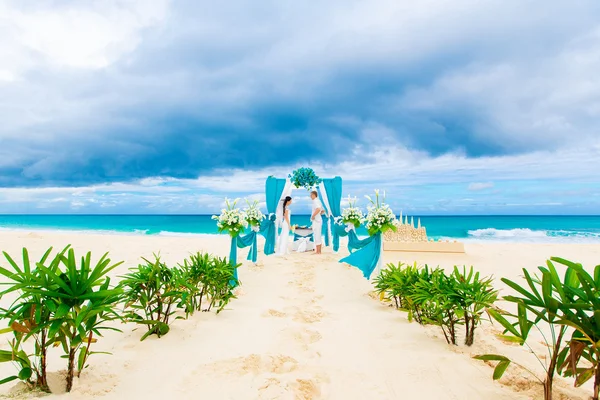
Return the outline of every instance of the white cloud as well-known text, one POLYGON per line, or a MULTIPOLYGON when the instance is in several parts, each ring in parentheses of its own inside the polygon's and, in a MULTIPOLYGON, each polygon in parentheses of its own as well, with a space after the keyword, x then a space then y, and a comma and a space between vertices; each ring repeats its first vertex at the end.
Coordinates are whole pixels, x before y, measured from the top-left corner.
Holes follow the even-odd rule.
POLYGON ((469 183, 468 190, 473 191, 480 191, 485 189, 489 189, 494 187, 494 184, 491 182, 474 182, 470 184, 469 183))

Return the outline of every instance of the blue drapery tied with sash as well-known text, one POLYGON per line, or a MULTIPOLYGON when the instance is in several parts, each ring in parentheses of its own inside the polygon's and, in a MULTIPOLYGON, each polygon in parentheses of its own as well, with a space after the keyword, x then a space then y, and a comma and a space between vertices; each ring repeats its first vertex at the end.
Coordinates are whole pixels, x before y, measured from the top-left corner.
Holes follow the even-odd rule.
POLYGON ((353 230, 348 231, 349 241, 349 249, 350 247, 350 236, 353 232, 352 247, 357 250, 341 260, 340 261, 354 266, 361 270, 365 278, 370 279, 372 273, 376 268, 381 256, 382 234, 378 233, 362 240, 357 237, 353 230))
POLYGON ((339 248, 339 238, 348 236, 348 249, 351 253, 355 250, 363 247, 362 241, 358 237, 356 233, 355 229, 348 229, 346 225, 342 223, 334 223, 333 228, 335 232, 337 239, 337 244, 339 248))
POLYGON ((276 233, 275 224, 276 216, 274 213, 270 213, 261 223, 260 229, 260 233, 264 238, 265 236, 264 254, 269 255, 275 253, 275 241, 276 233))
POLYGON ((339 249, 339 236, 336 229, 334 229, 335 222, 335 218, 341 216, 342 181, 341 177, 336 177, 331 179, 323 179, 322 185, 323 184, 331 209, 329 212, 329 224, 331 228, 333 240, 333 250, 337 252, 339 249))

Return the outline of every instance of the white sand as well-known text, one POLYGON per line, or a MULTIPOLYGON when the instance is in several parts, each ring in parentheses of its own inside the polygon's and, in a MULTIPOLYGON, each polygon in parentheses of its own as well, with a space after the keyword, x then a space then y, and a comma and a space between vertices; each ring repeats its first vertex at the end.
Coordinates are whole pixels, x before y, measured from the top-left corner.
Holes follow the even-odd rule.
MULTIPOLYGON (((244 265, 239 271, 242 284, 238 296, 222 314, 197 313, 187 321, 175 321, 168 336, 138 341, 143 331, 132 324, 120 325, 124 333, 109 333, 95 345, 95 351, 111 351, 113 356, 97 355, 90 357, 90 366, 75 383, 72 394, 59 396, 74 399, 305 399, 529 399, 541 397, 541 387, 520 369, 511 367, 499 384, 491 381, 492 368, 479 361, 471 359, 470 355, 490 352, 511 355, 540 372, 534 358, 520 347, 501 343, 493 336, 494 328, 488 325, 479 330, 473 348, 447 346, 437 327, 422 327, 406 320, 406 315, 383 305, 369 295, 371 287, 356 269, 337 262, 344 250, 337 255, 327 250, 323 257, 298 253, 284 258, 259 256, 258 266, 244 265)), ((191 252, 206 250, 224 256, 228 254, 228 239, 224 237, 167 237, 1 232, 0 248, 17 258, 23 246, 29 247, 34 260, 50 245, 59 248, 70 243, 79 251, 92 250, 95 257, 108 250, 113 259, 127 262, 115 275, 119 275, 138 263, 139 258, 159 251, 165 260, 172 263, 179 262, 191 252)), ((591 266, 600 263, 600 245, 467 244, 466 255, 385 253, 385 261, 427 262, 432 265, 472 264, 484 273, 517 278, 521 267, 535 267, 551 256, 562 256, 591 266)), ((587 399, 591 388, 573 389, 570 381, 561 379, 556 382, 556 399, 587 399)), ((61 372, 67 362, 58 358, 60 351, 52 349, 50 366, 53 389, 59 393, 63 386, 61 372)), ((0 387, 0 393, 13 397, 26 397, 13 382, 0 387)), ((0 377, 14 373, 10 364, 0 364, 0 377)), ((246 252, 240 250, 240 260, 244 260, 246 252)), ((2 349, 8 348, 2 338, 2 349)))

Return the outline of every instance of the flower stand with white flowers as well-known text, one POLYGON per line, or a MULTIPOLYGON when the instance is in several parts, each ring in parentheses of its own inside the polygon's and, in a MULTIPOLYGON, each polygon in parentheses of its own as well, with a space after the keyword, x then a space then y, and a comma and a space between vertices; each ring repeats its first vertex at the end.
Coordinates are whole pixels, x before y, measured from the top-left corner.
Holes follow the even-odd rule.
MULTIPOLYGON (((349 241, 349 246, 358 250, 339 261, 344 262, 357 267, 362 271, 365 278, 370 279, 377 276, 382 265, 383 242, 382 234, 390 230, 396 230, 395 222, 396 218, 392 210, 385 202, 385 191, 381 199, 378 189, 375 192, 375 200, 368 196, 365 197, 371 202, 365 221, 365 225, 369 233, 369 237, 365 239, 361 240, 357 238, 349 241)), ((348 212, 348 215, 355 215, 355 213, 348 212)))
MULTIPOLYGON (((247 201, 248 207, 244 210, 240 210, 237 206, 239 199, 235 199, 232 203, 229 199, 225 199, 226 207, 219 216, 211 217, 216 220, 218 229, 220 233, 227 232, 231 238, 231 243, 229 260, 232 265, 237 266, 237 248, 251 247, 247 259, 256 264, 257 259, 257 236, 261 230, 261 224, 265 217, 258 208, 258 202, 251 203, 247 201), (241 235, 249 225, 251 228, 251 232, 245 235, 241 235)), ((235 272, 235 278, 238 279, 236 267, 235 272)))

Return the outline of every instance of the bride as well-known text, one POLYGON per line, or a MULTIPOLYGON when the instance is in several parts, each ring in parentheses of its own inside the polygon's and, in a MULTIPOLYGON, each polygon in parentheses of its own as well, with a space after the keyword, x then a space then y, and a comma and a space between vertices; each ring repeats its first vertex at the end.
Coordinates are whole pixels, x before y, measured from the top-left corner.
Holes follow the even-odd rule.
POLYGON ((287 249, 291 227, 290 219, 291 215, 291 210, 287 207, 292 204, 292 198, 288 195, 283 201, 281 231, 278 242, 278 248, 277 255, 285 255, 288 253, 287 249))

